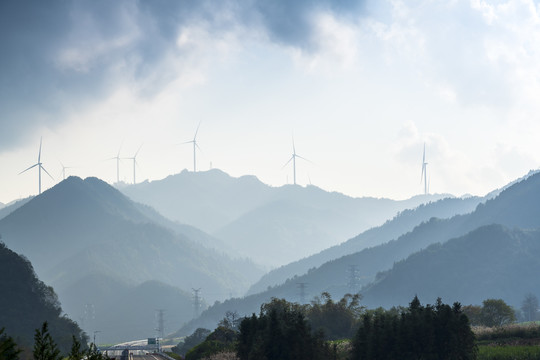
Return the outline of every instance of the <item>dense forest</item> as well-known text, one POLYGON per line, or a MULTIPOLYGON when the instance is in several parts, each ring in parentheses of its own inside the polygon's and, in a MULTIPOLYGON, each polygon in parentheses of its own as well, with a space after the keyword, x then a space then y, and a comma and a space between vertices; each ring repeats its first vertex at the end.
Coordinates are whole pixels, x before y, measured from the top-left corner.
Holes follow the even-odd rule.
POLYGON ((270 302, 262 305, 259 313, 240 319, 230 315, 223 319, 217 329, 212 332, 199 329, 187 340, 192 348, 190 350, 180 345, 175 348, 186 360, 209 359, 214 354, 225 354, 241 360, 254 360, 258 359, 275 360, 325 360, 346 358, 355 360, 372 359, 456 359, 469 360, 476 359, 478 349, 468 319, 459 303, 448 305, 438 299, 434 305, 422 305, 416 296, 407 307, 368 310, 359 304, 360 296, 347 295, 338 301, 334 301, 327 292, 307 306, 289 302, 284 299, 274 299, 270 302), (342 347, 344 339, 349 346, 342 347))
POLYGON ((0 284, 2 284, 2 296, 0 296, 0 318, 0 327, 4 328, 4 334, 10 336, 19 346, 29 348, 33 342, 35 329, 39 328, 44 322, 48 323, 51 336, 55 339, 61 352, 67 353, 71 346, 73 335, 78 341, 86 342, 85 336, 77 324, 64 315, 57 296, 52 287, 48 286, 37 278, 32 266, 28 260, 12 251, 0 242, 0 284))

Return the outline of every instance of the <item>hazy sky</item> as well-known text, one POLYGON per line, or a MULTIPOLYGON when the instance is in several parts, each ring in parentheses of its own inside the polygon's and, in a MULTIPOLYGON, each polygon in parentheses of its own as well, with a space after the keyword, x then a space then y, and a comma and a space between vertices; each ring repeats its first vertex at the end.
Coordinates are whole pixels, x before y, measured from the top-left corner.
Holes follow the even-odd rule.
MULTIPOLYGON (((138 159, 137 180, 159 179, 193 167, 192 146, 180 143, 191 140, 199 122, 198 142, 203 152, 198 153, 198 169, 207 170, 211 165, 235 176, 253 174, 272 186, 292 182, 292 167, 281 168, 291 156, 293 133, 298 154, 313 162, 297 161, 297 181, 356 196, 404 198, 420 193, 422 148, 425 141, 431 192, 483 194, 537 168, 540 161, 540 7, 535 1, 342 0, 118 1, 8 1, 0 1, 0 202, 37 193, 37 169, 17 175, 37 160, 39 140, 43 135, 42 163, 56 181, 44 176, 44 190, 62 179, 60 162, 69 167, 67 174, 99 177, 111 183, 116 181, 116 162, 107 158, 115 157, 122 143, 121 157, 132 157, 142 143, 138 159)), ((120 171, 121 181, 133 182, 132 160, 123 160, 120 171)))

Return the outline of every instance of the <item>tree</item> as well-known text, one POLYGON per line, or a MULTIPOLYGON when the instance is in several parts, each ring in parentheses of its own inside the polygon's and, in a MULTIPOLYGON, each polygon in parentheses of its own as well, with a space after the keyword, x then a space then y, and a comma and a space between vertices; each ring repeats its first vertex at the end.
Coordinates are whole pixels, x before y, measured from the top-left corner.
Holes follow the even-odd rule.
POLYGON ((86 359, 89 360, 104 360, 108 359, 108 356, 102 354, 98 349, 94 343, 91 343, 89 348, 87 352, 86 353, 86 359))
POLYGON ((0 328, 0 360, 19 360, 19 354, 21 350, 17 348, 15 341, 11 337, 4 334, 4 328, 0 328))
POLYGON ((312 328, 323 331, 326 339, 333 340, 353 337, 356 326, 364 307, 359 304, 361 298, 360 294, 351 295, 347 293, 339 302, 334 302, 328 292, 323 292, 321 298, 317 297, 312 301, 311 306, 307 308, 306 314, 312 328))
POLYGON ((242 319, 238 313, 237 311, 232 311, 228 310, 230 311, 226 311, 225 316, 218 324, 219 327, 222 327, 236 331, 239 329, 239 325, 242 319))
POLYGON ((475 326, 482 325, 482 319, 481 315, 482 311, 482 307, 477 305, 467 305, 462 308, 463 312, 468 318, 471 325, 475 326))
POLYGON ((35 329, 34 341, 33 356, 35 360, 61 360, 62 358, 60 354, 60 351, 49 333, 48 327, 48 323, 44 322, 40 329, 35 329))
POLYGON ((72 345, 70 353, 68 357, 69 360, 82 360, 86 355, 86 351, 85 351, 81 348, 81 344, 75 336, 73 334, 72 339, 72 345))
POLYGON ((508 305, 501 299, 488 299, 483 301, 483 305, 481 313, 482 324, 489 327, 498 327, 515 322, 515 314, 512 308, 508 305))
POLYGON ((234 346, 238 333, 234 330, 219 325, 218 328, 209 335, 206 338, 203 342, 194 347, 186 353, 185 358, 187 360, 193 360, 206 359, 213 355, 224 352, 230 352, 235 350, 234 346))
POLYGON ((521 309, 526 320, 527 321, 534 321, 537 319, 537 315, 539 307, 539 303, 538 299, 534 294, 530 293, 525 296, 525 298, 522 303, 521 308, 521 309))
POLYGON ((172 351, 177 354, 184 356, 187 352, 204 341, 211 332, 210 330, 203 328, 198 328, 190 335, 185 338, 183 343, 180 343, 176 346, 172 348, 172 351))
POLYGON ((406 309, 394 309, 387 311, 381 308, 364 313, 357 332, 353 340, 352 360, 369 360, 373 359, 388 360, 398 359, 403 360, 429 359, 448 360, 471 360, 476 358, 477 350, 475 343, 475 338, 469 324, 468 318, 463 314, 460 303, 455 303, 452 307, 443 303, 439 298, 435 305, 422 306, 416 296, 406 309))
POLYGON ((237 354, 241 360, 265 359, 270 360, 311 360, 326 359, 330 357, 330 350, 323 340, 323 335, 319 332, 313 334, 305 316, 306 306, 288 302, 284 299, 274 299, 269 303, 263 304, 258 318, 254 313, 250 318, 244 318, 240 325, 240 333, 238 337, 237 354))

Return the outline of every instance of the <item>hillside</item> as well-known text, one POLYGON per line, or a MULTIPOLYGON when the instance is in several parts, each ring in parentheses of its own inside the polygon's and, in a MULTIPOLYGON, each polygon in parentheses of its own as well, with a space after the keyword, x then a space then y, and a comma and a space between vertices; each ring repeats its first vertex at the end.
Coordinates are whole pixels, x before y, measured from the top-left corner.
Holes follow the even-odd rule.
MULTIPOLYGON (((226 298, 232 294, 242 294, 250 285, 262 272, 249 261, 236 260, 201 245, 201 241, 193 240, 184 234, 157 224, 139 210, 139 206, 117 190, 96 178, 83 179, 71 177, 27 203, 0 220, 0 231, 6 244, 27 257, 33 262, 37 273, 56 288, 65 310, 76 319, 83 315, 85 305, 72 288, 91 275, 105 275, 131 287, 147 281, 154 280, 189 291, 193 288, 204 288, 207 301, 226 298)), ((192 316, 191 306, 186 316, 182 321, 187 321, 192 316)), ((111 296, 106 293, 99 293, 103 296, 111 296)))
POLYGON ((92 274, 87 276, 71 286, 69 290, 76 298, 79 303, 85 304, 84 312, 82 312, 77 320, 83 327, 94 330, 98 328, 100 342, 106 341, 116 343, 128 340, 139 339, 155 336, 158 327, 157 310, 164 309, 165 332, 172 332, 193 317, 192 294, 175 287, 156 281, 148 281, 135 286, 129 285, 105 275, 92 274))
POLYGON ((51 334, 64 354, 68 354, 72 341, 73 334, 81 341, 83 333, 76 323, 64 316, 56 295, 53 289, 38 279, 30 262, 6 247, 3 243, 0 242, 0 283, 2 287, 2 296, 0 296, 0 327, 5 327, 6 334, 12 337, 22 346, 30 349, 33 345, 34 330, 40 328, 43 322, 48 321, 51 334))
POLYGON ((287 185, 280 187, 269 187, 252 176, 234 178, 219 170, 213 170, 196 173, 185 171, 162 180, 120 187, 122 191, 134 200, 151 206, 170 219, 194 226, 208 232, 221 240, 237 254, 251 258, 269 267, 280 266, 318 252, 352 237, 369 228, 383 223, 405 209, 445 197, 441 195, 418 196, 407 200, 399 201, 387 199, 365 198, 354 198, 335 192, 328 192, 314 186, 303 187, 294 185, 287 185))
MULTIPOLYGON (((360 291, 360 287, 376 281, 376 275, 391 268, 395 263, 405 259, 410 255, 436 243, 442 243, 452 238, 460 237, 480 227, 496 223, 507 227, 540 228, 540 217, 536 216, 540 213, 540 174, 535 174, 501 192, 497 197, 477 206, 476 210, 469 214, 455 216, 449 219, 441 219, 433 218, 417 226, 411 231, 387 243, 369 248, 325 263, 319 267, 311 269, 304 275, 294 277, 261 293, 242 299, 231 300, 215 308, 211 308, 198 321, 205 323, 220 320, 221 311, 234 310, 249 314, 258 310, 252 307, 254 300, 267 301, 273 297, 283 297, 292 301, 300 301, 299 283, 305 284, 305 298, 309 299, 325 291, 330 292, 334 298, 340 298, 344 293, 360 291), (351 266, 355 267, 354 272, 351 271, 351 266)), ((196 321, 190 325, 196 327, 196 321)), ((451 299, 444 299, 447 303, 451 299)))
POLYGON ((450 240, 442 244, 434 244, 395 264, 392 269, 380 275, 379 280, 362 290, 364 297, 363 302, 368 306, 381 306, 388 307, 406 304, 415 295, 432 303, 438 296, 450 303, 458 301, 464 304, 479 304, 487 298, 501 298, 518 308, 527 293, 538 293, 538 274, 540 270, 540 230, 510 230, 500 225, 489 225, 475 230, 462 237, 450 240))
POLYGON ((0 219, 1 219, 8 215, 12 212, 32 199, 34 197, 28 197, 28 198, 17 200, 10 203, 6 205, 2 208, 0 208, 0 219))
POLYGON ((421 205, 413 209, 406 209, 380 226, 372 228, 338 245, 331 247, 316 254, 296 261, 272 270, 266 274, 256 283, 250 287, 248 294, 254 294, 265 290, 270 286, 275 286, 296 275, 303 275, 310 269, 318 267, 327 262, 349 254, 355 253, 367 248, 376 246, 397 238, 401 235, 411 231, 417 225, 428 220, 433 217, 442 218, 448 218, 458 214, 471 213, 484 198, 470 197, 468 198, 447 198, 421 205))

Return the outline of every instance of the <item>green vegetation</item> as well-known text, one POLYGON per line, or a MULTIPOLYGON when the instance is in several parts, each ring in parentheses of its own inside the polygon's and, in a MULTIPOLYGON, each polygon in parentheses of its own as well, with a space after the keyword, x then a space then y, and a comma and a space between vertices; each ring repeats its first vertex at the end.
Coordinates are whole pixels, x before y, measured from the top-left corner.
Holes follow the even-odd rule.
POLYGON ((186 337, 183 342, 175 346, 171 349, 173 353, 183 356, 191 349, 203 342, 211 332, 210 330, 202 328, 197 328, 193 334, 186 337))
POLYGON ((478 360, 540 360, 540 347, 536 346, 479 346, 478 360))
POLYGON ((0 241, 0 283, 5 290, 0 297, 0 325, 5 328, 5 333, 14 338, 22 349, 31 349, 36 328, 41 328, 43 323, 46 322, 51 336, 55 339, 59 349, 63 353, 68 353, 70 348, 72 336, 75 335, 79 341, 83 340, 83 333, 77 324, 62 314, 62 309, 55 291, 37 278, 32 266, 28 260, 9 249, 0 241))
POLYGON ((459 303, 455 303, 452 307, 442 303, 439 298, 434 306, 428 305, 422 306, 416 296, 407 309, 394 309, 387 311, 381 309, 363 314, 359 330, 353 340, 352 360, 375 359, 436 359, 440 360, 467 359, 476 359, 477 350, 474 335, 470 327, 468 319, 463 313, 459 303))
POLYGON ((0 360, 17 360, 21 351, 17 346, 15 342, 11 337, 4 334, 4 328, 0 328, 0 360))

